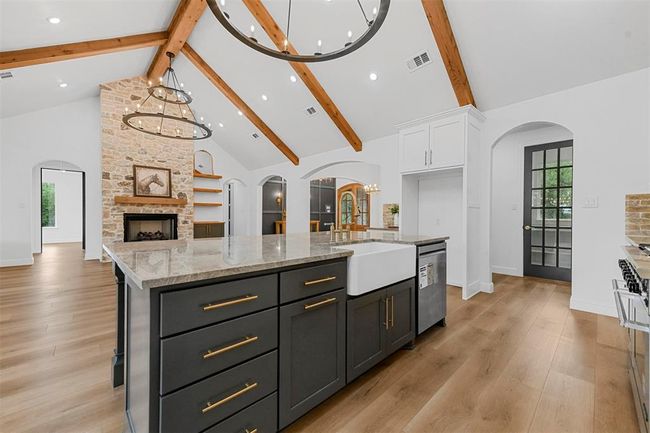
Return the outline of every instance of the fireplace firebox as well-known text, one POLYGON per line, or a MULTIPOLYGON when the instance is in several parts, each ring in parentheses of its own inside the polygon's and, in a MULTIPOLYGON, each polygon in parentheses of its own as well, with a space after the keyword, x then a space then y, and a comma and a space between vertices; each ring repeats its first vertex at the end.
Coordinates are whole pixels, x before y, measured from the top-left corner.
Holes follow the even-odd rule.
POLYGON ((144 241, 153 240, 169 240, 178 238, 177 227, 177 214, 154 214, 132 213, 123 213, 124 223, 124 242, 144 241))

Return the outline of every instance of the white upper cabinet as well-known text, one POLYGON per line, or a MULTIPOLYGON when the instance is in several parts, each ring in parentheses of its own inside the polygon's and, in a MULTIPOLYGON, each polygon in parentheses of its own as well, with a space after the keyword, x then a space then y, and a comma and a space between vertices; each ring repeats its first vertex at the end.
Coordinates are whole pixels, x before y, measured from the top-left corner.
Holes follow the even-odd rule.
POLYGON ((399 133, 400 159, 400 172, 404 174, 423 172, 454 167, 461 167, 465 165, 468 146, 468 128, 471 122, 482 121, 484 116, 473 107, 466 106, 422 119, 417 120, 401 125, 399 133))
POLYGON ((430 130, 430 146, 431 152, 429 160, 429 168, 442 168, 458 166, 462 166, 465 161, 465 120, 464 116, 456 116, 450 119, 447 119, 431 122, 429 126, 430 130))
POLYGON ((429 123, 424 124, 400 130, 399 140, 400 150, 400 171, 407 171, 412 172, 426 169, 428 167, 429 151, 430 150, 429 143, 429 123))

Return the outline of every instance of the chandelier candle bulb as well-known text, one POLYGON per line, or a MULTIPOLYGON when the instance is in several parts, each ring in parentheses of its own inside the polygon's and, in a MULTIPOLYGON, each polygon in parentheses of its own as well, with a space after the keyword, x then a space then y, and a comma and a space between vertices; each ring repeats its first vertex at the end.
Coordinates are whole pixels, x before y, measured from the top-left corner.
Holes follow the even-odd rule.
POLYGON ((345 44, 344 46, 347 47, 351 45, 352 43, 352 32, 350 29, 347 33, 348 40, 345 44))
POLYGON ((319 39, 317 42, 317 49, 315 53, 313 54, 318 56, 322 55, 322 40, 319 39))

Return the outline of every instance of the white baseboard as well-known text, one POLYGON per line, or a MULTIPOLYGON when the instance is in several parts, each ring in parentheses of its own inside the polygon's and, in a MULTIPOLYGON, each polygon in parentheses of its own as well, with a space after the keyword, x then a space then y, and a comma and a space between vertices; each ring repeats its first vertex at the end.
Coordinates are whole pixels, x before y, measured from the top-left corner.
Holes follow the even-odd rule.
POLYGON ((603 304, 577 299, 573 296, 571 296, 570 301, 570 308, 576 310, 583 311, 596 314, 604 315, 613 317, 617 317, 617 312, 614 303, 613 298, 611 304, 603 304))
POLYGON ((490 270, 494 273, 520 277, 523 276, 522 274, 517 268, 504 266, 492 265, 490 270))
POLYGON ((11 259, 5 260, 0 260, 0 267, 22 266, 33 265, 34 261, 33 257, 28 257, 30 258, 11 259))
POLYGON ((494 284, 491 282, 480 282, 480 291, 482 292, 489 293, 493 293, 494 291, 494 284))
POLYGON ((478 293, 481 292, 480 287, 481 285, 479 280, 477 280, 467 285, 466 290, 464 290, 463 299, 463 300, 467 300, 469 299, 478 293))

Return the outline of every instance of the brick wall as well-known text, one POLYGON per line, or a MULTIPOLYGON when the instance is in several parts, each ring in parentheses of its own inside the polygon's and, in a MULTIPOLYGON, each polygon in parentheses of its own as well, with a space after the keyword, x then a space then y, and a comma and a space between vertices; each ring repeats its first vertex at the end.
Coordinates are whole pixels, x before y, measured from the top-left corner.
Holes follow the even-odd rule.
POLYGON ((648 194, 631 194, 626 196, 626 229, 626 235, 631 236, 650 236, 650 193, 648 194))
POLYGON ((194 149, 192 141, 168 139, 142 133, 128 127, 121 122, 125 107, 129 107, 130 112, 134 112, 136 104, 143 101, 147 94, 147 82, 139 77, 100 85, 102 160, 102 189, 103 211, 102 237, 103 243, 123 240, 123 213, 178 213, 178 239, 189 239, 193 237, 193 157, 194 149), (189 204, 185 206, 141 205, 123 205, 114 203, 114 196, 119 195, 133 196, 133 165, 140 165, 169 168, 172 174, 172 197, 187 198, 189 204))

